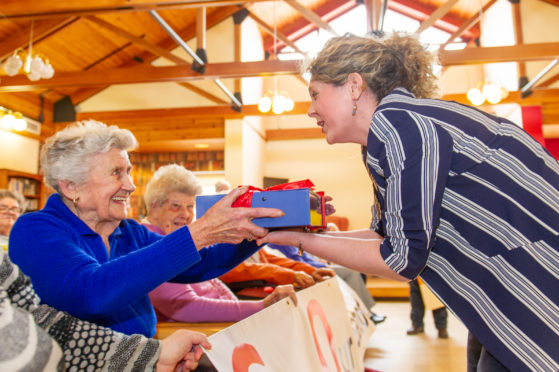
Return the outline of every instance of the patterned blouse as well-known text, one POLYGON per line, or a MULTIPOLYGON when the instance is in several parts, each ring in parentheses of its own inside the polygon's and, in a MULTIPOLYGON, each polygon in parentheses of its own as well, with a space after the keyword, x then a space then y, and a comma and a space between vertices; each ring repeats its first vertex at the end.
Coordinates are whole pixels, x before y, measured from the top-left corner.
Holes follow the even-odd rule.
POLYGON ((33 289, 30 279, 21 272, 17 266, 13 265, 4 251, 0 251, 0 371, 122 371, 126 370, 141 371, 155 370, 155 366, 159 353, 160 341, 146 338, 140 335, 128 336, 76 318, 45 305, 39 306, 40 301, 33 289))
POLYGON ((410 279, 419 275, 497 360, 512 370, 559 371, 559 164, 542 146, 512 122, 457 103, 430 99, 418 99, 404 89, 396 89, 381 101, 373 117, 368 137, 365 159, 369 171, 375 182, 380 212, 374 208, 371 228, 385 237, 381 250, 382 257, 393 270, 410 279))

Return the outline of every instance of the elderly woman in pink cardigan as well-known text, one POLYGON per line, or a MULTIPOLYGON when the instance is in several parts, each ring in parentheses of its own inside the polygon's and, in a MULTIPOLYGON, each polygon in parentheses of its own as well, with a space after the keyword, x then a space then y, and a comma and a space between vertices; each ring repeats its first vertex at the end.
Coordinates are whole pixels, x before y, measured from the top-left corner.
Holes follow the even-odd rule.
MULTIPOLYGON (((233 294, 225 284, 218 279, 213 279, 208 281, 192 284, 165 283, 153 290, 149 295, 154 307, 159 321, 206 322, 224 322, 241 320, 288 296, 296 303, 295 291, 292 285, 281 285, 276 287, 270 295, 259 301, 252 301, 240 300, 233 294)), ((148 213, 146 217, 142 222, 151 231, 165 235, 170 233, 179 228, 192 222, 194 215, 195 196, 201 193, 202 189, 200 184, 193 173, 178 165, 172 164, 160 168, 156 171, 146 187, 144 198, 148 213)))

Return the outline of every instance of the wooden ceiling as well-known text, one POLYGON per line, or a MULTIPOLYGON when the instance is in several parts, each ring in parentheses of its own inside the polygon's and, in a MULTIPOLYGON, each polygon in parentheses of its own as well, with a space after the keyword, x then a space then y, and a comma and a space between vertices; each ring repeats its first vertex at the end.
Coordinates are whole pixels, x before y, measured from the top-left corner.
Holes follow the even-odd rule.
MULTIPOLYGON (((40 0, 3 0, 0 12, 0 61, 4 60, 16 50, 27 48, 33 26, 33 52, 48 57, 56 72, 52 79, 43 79, 33 82, 22 75, 6 76, 0 68, 0 105, 16 110, 45 123, 45 136, 57 128, 51 124, 53 105, 68 95, 75 106, 113 84, 152 82, 175 82, 213 101, 216 106, 167 110, 164 114, 187 118, 188 136, 196 137, 194 128, 197 124, 214 134, 220 120, 256 112, 253 106, 243 106, 241 111, 232 109, 230 102, 193 86, 191 82, 198 79, 233 78, 279 74, 297 74, 297 62, 273 59, 251 62, 206 63, 204 75, 191 69, 192 58, 188 61, 169 54, 178 44, 156 20, 154 14, 159 15, 185 42, 196 37, 199 44, 205 41, 205 32, 224 20, 233 17, 251 17, 259 26, 266 52, 273 52, 275 39, 277 50, 316 29, 330 27, 326 23, 363 2, 368 10, 368 27, 373 30, 378 24, 384 1, 388 8, 415 18, 421 22, 420 28, 437 27, 467 41, 475 41, 479 36, 479 15, 494 4, 496 0, 372 0, 351 1, 335 0, 285 0, 281 1, 245 0, 83 0, 79 1, 67 0, 48 1, 40 0), (175 66, 155 66, 149 63, 162 56, 173 62, 175 66), (217 118, 212 129, 208 129, 207 115, 217 118), (276 39, 272 37, 275 23, 276 39)), ((522 44, 522 40, 517 38, 517 45, 512 47, 482 48, 454 51, 442 50, 439 55, 443 65, 476 64, 503 61, 522 61, 559 58, 559 43, 522 44)), ((557 76, 547 77, 537 88, 544 89, 559 80, 557 76)), ((138 118, 128 113, 120 113, 120 125, 126 125, 122 118, 129 117, 129 124, 138 118)), ((297 103, 295 111, 306 111, 305 103, 297 103)), ((161 119, 161 113, 151 109, 153 120, 161 119)), ((559 6, 559 0, 544 0, 551 5, 559 6)), ((558 96, 555 90, 549 89, 554 98, 558 96)), ((144 112, 141 117, 150 117, 150 113, 144 112)))

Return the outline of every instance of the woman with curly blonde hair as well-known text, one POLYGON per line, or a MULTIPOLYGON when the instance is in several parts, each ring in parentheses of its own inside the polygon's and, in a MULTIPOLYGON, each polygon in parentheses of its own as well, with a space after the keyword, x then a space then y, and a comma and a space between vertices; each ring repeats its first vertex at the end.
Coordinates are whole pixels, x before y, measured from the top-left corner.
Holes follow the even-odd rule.
POLYGON ((483 346, 477 371, 495 371, 514 370, 559 371, 559 349, 556 344, 559 333, 559 271, 559 164, 547 151, 516 124, 465 105, 437 99, 437 79, 433 72, 434 58, 414 35, 394 34, 383 37, 363 37, 347 35, 331 39, 306 69, 311 75, 309 91, 312 100, 308 113, 322 129, 328 143, 354 143, 362 145, 364 162, 373 182, 375 205, 370 229, 316 235, 290 231, 275 231, 258 241, 297 246, 325 259, 361 272, 407 281, 420 277, 453 313, 457 315, 483 346))

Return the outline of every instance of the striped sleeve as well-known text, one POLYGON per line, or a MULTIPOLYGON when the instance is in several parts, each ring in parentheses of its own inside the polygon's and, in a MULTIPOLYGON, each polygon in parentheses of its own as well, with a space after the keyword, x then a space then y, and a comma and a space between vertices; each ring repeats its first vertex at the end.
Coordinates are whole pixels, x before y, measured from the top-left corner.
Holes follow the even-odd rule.
POLYGON ((385 239, 381 247, 381 253, 387 265, 400 274, 411 279, 416 277, 426 265, 429 251, 433 247, 435 231, 439 221, 442 197, 452 156, 452 138, 445 132, 439 130, 428 118, 403 110, 387 109, 375 113, 368 141, 368 159, 378 159, 377 164, 368 164, 376 170, 372 174, 383 174, 382 178, 378 178, 380 192, 383 196, 382 224, 384 228, 385 239))

